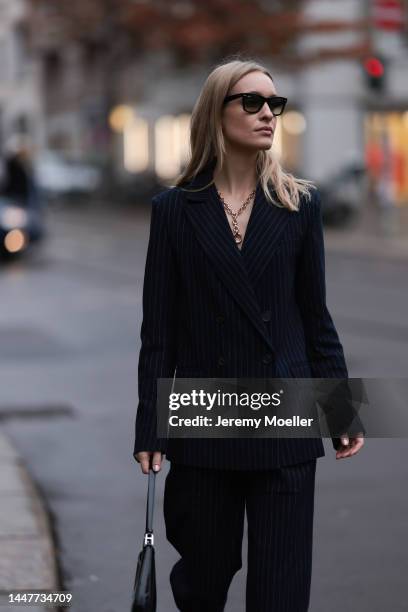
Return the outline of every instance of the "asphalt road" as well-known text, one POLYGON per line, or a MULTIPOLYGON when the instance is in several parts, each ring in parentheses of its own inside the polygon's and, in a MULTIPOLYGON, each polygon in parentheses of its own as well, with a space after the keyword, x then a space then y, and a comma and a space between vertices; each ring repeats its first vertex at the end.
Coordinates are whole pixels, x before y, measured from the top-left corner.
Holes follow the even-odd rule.
MULTIPOLYGON (((135 412, 137 404, 137 368, 141 314, 141 293, 148 226, 148 210, 125 211, 113 206, 111 211, 95 207, 86 210, 62 209, 50 214, 50 236, 46 246, 31 259, 14 262, 0 270, 1 303, 0 308, 0 414, 12 416, 0 423, 13 438, 43 492, 54 521, 58 539, 59 558, 66 588, 74 592, 73 612, 121 612, 129 609, 134 572, 143 534, 147 480, 132 457, 135 412)), ((406 573, 408 566, 408 468, 406 439, 368 439, 361 453, 352 459, 336 461, 330 441, 325 441, 326 457, 318 461, 315 507, 315 532, 311 612, 378 612, 407 610, 406 573)), ((407 375, 408 291, 406 284, 408 262, 330 254, 328 249, 326 264, 328 304, 345 349, 351 377, 403 377, 407 375)), ((162 514, 163 483, 169 463, 157 477, 157 507, 155 519, 159 612, 175 612, 167 574, 179 556, 166 539, 162 514)), ((226 612, 244 612, 246 565, 246 531, 243 544, 243 568, 236 574, 230 589, 226 612)))

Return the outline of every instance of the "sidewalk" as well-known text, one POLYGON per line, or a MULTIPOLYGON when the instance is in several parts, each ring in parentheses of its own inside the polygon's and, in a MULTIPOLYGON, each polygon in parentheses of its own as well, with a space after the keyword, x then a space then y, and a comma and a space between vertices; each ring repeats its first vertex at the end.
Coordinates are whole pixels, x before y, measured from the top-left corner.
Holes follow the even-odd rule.
POLYGON ((0 612, 32 611, 37 612, 55 612, 55 608, 49 607, 7 604, 7 592, 27 589, 43 590, 44 589, 59 590, 57 567, 54 548, 49 521, 38 491, 27 471, 23 460, 8 437, 0 430, 0 501, 0 612))
POLYGON ((408 210, 403 209, 385 210, 380 211, 372 208, 365 208, 356 223, 349 227, 334 229, 327 226, 324 230, 326 251, 355 256, 362 256, 408 261, 408 210))
POLYGON ((408 261, 408 239, 400 237, 371 235, 365 232, 355 230, 349 231, 345 229, 337 230, 325 228, 324 233, 325 247, 328 252, 339 253, 345 255, 380 258, 385 259, 408 261))

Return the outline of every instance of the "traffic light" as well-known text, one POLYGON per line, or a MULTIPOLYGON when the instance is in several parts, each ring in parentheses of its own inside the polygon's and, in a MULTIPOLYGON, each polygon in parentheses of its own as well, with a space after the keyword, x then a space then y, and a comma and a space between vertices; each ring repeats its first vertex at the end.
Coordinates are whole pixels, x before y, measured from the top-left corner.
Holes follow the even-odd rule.
POLYGON ((376 92, 383 92, 385 85, 385 64, 383 59, 377 55, 375 56, 370 56, 365 59, 363 64, 365 76, 366 83, 369 90, 376 92))

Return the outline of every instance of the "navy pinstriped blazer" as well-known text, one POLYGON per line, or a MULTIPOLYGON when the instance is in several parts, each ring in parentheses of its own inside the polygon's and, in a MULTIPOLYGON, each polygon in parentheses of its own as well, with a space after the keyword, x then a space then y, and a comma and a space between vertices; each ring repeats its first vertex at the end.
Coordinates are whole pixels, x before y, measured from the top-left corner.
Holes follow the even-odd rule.
MULTIPOLYGON (((211 182, 216 161, 215 157, 193 180, 183 186, 167 189, 153 198, 150 231, 143 290, 143 315, 138 372, 139 403, 137 412, 134 452, 162 450, 170 461, 197 466, 231 469, 265 469, 307 461, 325 454, 321 438, 161 439, 156 439, 156 379, 162 377, 232 377, 286 378, 290 377, 347 378, 348 373, 341 343, 326 305, 324 247, 319 193, 315 188, 310 202, 303 195, 299 212, 277 207, 265 198, 259 182, 241 250, 237 247, 224 210, 214 185, 206 186, 211 182)), ((333 437, 333 446, 337 448, 339 440, 333 437)))

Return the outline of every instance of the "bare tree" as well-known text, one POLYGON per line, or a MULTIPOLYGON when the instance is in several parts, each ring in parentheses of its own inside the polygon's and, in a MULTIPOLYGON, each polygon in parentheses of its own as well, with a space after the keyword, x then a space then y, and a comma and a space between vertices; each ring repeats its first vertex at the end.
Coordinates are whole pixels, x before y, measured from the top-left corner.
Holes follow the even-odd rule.
POLYGON ((321 49, 317 52, 299 53, 296 42, 307 32, 325 32, 357 30, 368 31, 368 21, 306 20, 303 10, 304 0, 205 0, 175 0, 71 0, 67 2, 56 2, 52 0, 30 0, 32 8, 32 29, 34 41, 38 45, 75 41, 84 45, 99 45, 105 47, 117 60, 128 53, 140 55, 158 50, 168 50, 178 63, 189 64, 196 62, 214 61, 220 57, 245 50, 246 54, 265 55, 273 57, 275 63, 294 69, 312 62, 339 57, 359 58, 367 53, 367 41, 354 46, 335 49, 321 49))

